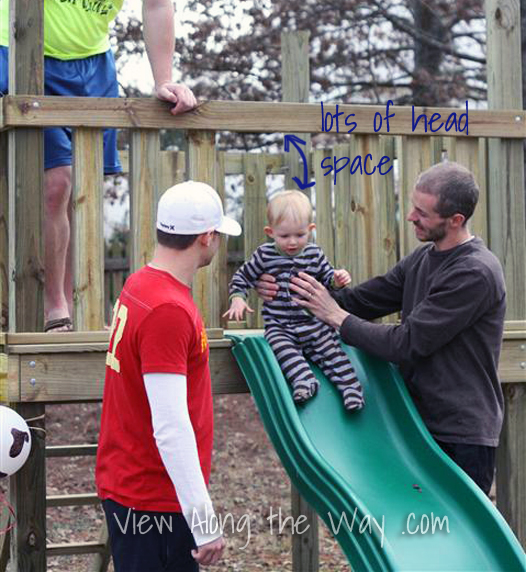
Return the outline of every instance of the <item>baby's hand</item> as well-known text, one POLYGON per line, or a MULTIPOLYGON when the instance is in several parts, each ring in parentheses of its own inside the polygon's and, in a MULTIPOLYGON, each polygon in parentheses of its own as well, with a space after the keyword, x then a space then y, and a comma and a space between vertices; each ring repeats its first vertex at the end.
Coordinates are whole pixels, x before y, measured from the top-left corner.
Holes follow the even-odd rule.
POLYGON ((334 283, 337 288, 342 288, 348 285, 352 282, 351 274, 346 270, 344 269, 334 270, 334 283))
POLYGON ((222 316, 226 317, 230 320, 234 319, 238 321, 242 320, 245 310, 250 313, 254 312, 243 298, 239 296, 235 296, 232 300, 229 310, 222 316))

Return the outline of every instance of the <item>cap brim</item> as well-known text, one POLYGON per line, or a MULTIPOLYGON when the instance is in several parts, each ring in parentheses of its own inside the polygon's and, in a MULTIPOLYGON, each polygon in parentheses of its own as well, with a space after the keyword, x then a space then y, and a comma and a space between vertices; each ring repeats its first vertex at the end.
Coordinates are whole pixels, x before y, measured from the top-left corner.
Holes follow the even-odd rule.
POLYGON ((238 222, 231 218, 227 217, 223 217, 222 221, 219 227, 215 229, 218 232, 229 235, 234 236, 239 236, 242 231, 241 227, 238 222))

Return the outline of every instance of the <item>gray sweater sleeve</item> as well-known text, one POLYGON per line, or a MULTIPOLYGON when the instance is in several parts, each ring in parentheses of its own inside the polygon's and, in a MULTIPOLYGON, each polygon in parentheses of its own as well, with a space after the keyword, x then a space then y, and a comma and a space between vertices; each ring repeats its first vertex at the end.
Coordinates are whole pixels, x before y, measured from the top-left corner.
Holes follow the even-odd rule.
POLYGON ((331 294, 343 309, 363 319, 370 320, 385 316, 401 310, 406 266, 408 258, 401 261, 383 276, 378 276, 354 287, 331 292, 331 294))
POLYGON ((350 314, 344 321, 340 329, 341 336, 345 343, 356 346, 380 358, 396 363, 404 361, 413 361, 428 356, 449 342, 461 331, 472 325, 488 308, 492 298, 489 286, 483 273, 474 271, 470 268, 459 268, 445 274, 437 281, 423 300, 416 305, 401 325, 376 324, 367 322, 350 314))

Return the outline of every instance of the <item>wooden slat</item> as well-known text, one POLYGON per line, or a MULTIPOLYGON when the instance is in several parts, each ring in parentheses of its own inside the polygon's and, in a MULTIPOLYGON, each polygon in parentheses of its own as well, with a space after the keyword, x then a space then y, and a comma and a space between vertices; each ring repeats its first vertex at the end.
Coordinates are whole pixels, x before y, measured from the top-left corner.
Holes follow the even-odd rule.
POLYGON ((106 548, 105 544, 101 542, 94 542, 71 543, 57 544, 49 544, 46 549, 47 556, 50 557, 75 555, 90 554, 104 552, 106 548))
MULTIPOLYGON (((215 133, 210 131, 188 131, 187 174, 189 179, 206 183, 217 189, 217 160, 215 142, 215 133)), ((212 327, 221 327, 221 302, 219 298, 219 290, 214 287, 218 274, 218 260, 217 255, 208 266, 199 270, 195 277, 192 289, 194 299, 201 312, 205 325, 212 327)))
POLYGON ((479 200, 474 214, 470 223, 471 231, 477 236, 481 237, 487 244, 488 240, 488 210, 486 177, 487 169, 486 157, 487 149, 485 139, 466 139, 446 138, 445 141, 448 147, 448 159, 460 163, 472 172, 478 184, 480 191, 479 200))
MULTIPOLYGON (((386 273, 396 262, 396 199, 394 191, 394 168, 387 175, 381 175, 377 167, 372 175, 356 173, 351 176, 351 199, 349 212, 351 236, 350 270, 355 284, 360 283, 376 275, 386 273)), ((367 168, 370 172, 378 160, 384 156, 393 157, 393 139, 368 136, 353 136, 351 146, 351 157, 372 155, 374 161, 368 161, 367 168)), ((384 170, 389 168, 390 163, 384 170)))
MULTIPOLYGON (((265 158, 260 154, 249 153, 244 156, 244 183, 245 187, 243 221, 244 252, 245 260, 248 260, 256 248, 267 241, 264 228, 267 223, 266 216, 266 179, 265 158)), ((263 320, 261 314, 263 302, 257 295, 255 291, 249 291, 248 304, 254 310, 254 314, 247 313, 245 317, 247 327, 254 328, 263 327, 263 320)))
POLYGON ((82 445, 61 445, 47 446, 45 452, 47 458, 68 457, 85 456, 92 456, 96 455, 97 449, 97 444, 84 444, 82 445))
POLYGON ((160 154, 160 169, 159 192, 160 194, 172 186, 185 180, 186 160, 185 152, 181 151, 162 151, 160 154))
POLYGON ((130 190, 131 222, 130 226, 131 248, 130 260, 131 272, 139 269, 151 260, 155 245, 155 230, 158 194, 158 183, 160 170, 159 157, 160 144, 158 131, 139 130, 135 129, 131 132, 130 151, 130 190))
POLYGON ((526 331, 526 320, 506 320, 504 328, 504 338, 508 334, 519 331, 526 331))
MULTIPOLYGON (((225 175, 244 174, 244 158, 247 153, 233 152, 220 152, 219 155, 224 155, 225 165, 225 175)), ((284 155, 275 153, 261 153, 265 160, 265 169, 268 174, 279 174, 283 173, 284 163, 284 155)))
POLYGON ((437 161, 438 157, 434 155, 434 148, 432 148, 430 138, 420 137, 403 137, 398 142, 398 154, 400 167, 399 202, 399 208, 400 256, 404 257, 417 247, 421 243, 416 239, 413 227, 406 219, 412 207, 411 198, 411 194, 418 175, 437 161))
POLYGON ((331 264, 334 264, 335 258, 334 214, 333 205, 333 197, 331 175, 325 176, 321 166, 322 161, 327 157, 332 157, 332 151, 328 149, 315 149, 312 154, 312 162, 314 170, 314 178, 316 182, 315 189, 315 196, 316 214, 315 218, 316 226, 316 242, 320 245, 331 264))
POLYGON ((54 507, 71 506, 98 505, 100 500, 96 493, 86 493, 82 494, 51 495, 46 496, 46 506, 50 508, 54 507))
POLYGON ((80 128, 73 132, 73 193, 72 197, 73 211, 72 245, 73 261, 73 289, 74 295, 73 322, 77 330, 101 330, 104 324, 104 244, 103 197, 103 138, 102 129, 80 128))
MULTIPOLYGON (((217 280, 216 285, 218 291, 219 317, 219 323, 226 326, 226 319, 222 316, 227 310, 229 305, 228 300, 228 238, 225 236, 221 236, 220 244, 216 257, 214 278, 217 280)), ((217 153, 217 189, 226 211, 225 167, 225 153, 217 153)), ((219 339, 223 337, 223 328, 212 328, 206 331, 210 342, 210 338, 209 332, 216 334, 219 339)))
MULTIPOLYGON (((175 117, 169 113, 170 105, 152 98, 128 99, 66 97, 6 96, 2 101, 4 108, 2 128, 67 125, 71 126, 166 129, 223 130, 238 132, 275 132, 322 133, 321 104, 312 104, 230 101, 210 101, 202 104, 195 110, 175 117)), ((469 137, 502 137, 523 139, 526 135, 526 113, 520 109, 497 111, 475 110, 469 109, 469 137)), ((412 107, 390 107, 396 115, 390 121, 390 130, 388 134, 385 120, 379 134, 443 136, 443 132, 432 133, 428 130, 426 135, 422 120, 413 132, 412 127, 412 107)), ((363 105, 339 105, 338 111, 344 112, 343 118, 354 112, 353 121, 358 122, 354 134, 374 134, 374 116, 377 111, 385 116, 385 106, 363 105)), ((429 118, 436 112, 447 118, 453 111, 459 114, 465 112, 465 108, 418 108, 414 110, 416 116, 425 112, 429 118)), ((336 113, 336 106, 328 104, 324 106, 325 112, 336 113)), ((465 131, 457 136, 465 137, 465 131)), ((448 135, 457 135, 451 130, 448 135)))
POLYGON ((526 315, 526 298, 525 293, 526 273, 525 255, 526 249, 526 230, 524 222, 526 218, 526 209, 524 189, 524 154, 522 142, 501 141, 491 140, 488 143, 488 193, 489 225, 489 247, 498 257, 503 267, 507 289, 507 319, 524 319, 526 315))
MULTIPOLYGON (((335 226, 335 248, 334 263, 336 268, 352 268, 353 262, 351 259, 351 223, 349 214, 351 210, 351 177, 349 168, 341 171, 337 175, 336 184, 334 184, 335 226)), ((350 145, 337 145, 334 149, 334 156, 338 159, 342 157, 350 157, 351 150, 350 145)))

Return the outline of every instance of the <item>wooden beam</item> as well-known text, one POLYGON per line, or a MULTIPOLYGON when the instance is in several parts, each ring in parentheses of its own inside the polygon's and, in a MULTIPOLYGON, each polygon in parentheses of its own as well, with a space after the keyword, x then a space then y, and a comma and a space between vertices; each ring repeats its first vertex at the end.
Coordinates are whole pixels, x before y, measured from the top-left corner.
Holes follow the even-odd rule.
MULTIPOLYGON (((108 344, 109 340, 109 331, 105 330, 100 331, 80 332, 36 333, 22 332, 24 333, 10 333, 6 335, 0 335, 0 339, 1 343, 9 345, 10 352, 19 352, 19 346, 28 345, 37 345, 42 346, 39 351, 45 352, 47 346, 64 345, 64 351, 68 351, 77 352, 83 350, 74 344, 85 344, 89 346, 92 344, 108 344)), ((207 336, 209 340, 223 340, 223 329, 219 328, 207 328, 207 336)), ((86 351, 93 351, 89 349, 86 351)))
MULTIPOLYGON (((91 347, 91 351, 86 351, 83 347, 79 353, 65 351, 63 347, 55 352, 10 354, 9 359, 9 366, 14 368, 13 378, 18 370, 17 378, 8 383, 9 401, 55 403, 53 402, 75 402, 98 401, 102 399, 105 371, 105 359, 106 347, 100 346, 99 348, 91 347)), ((248 389, 244 378, 231 352, 231 340, 218 341, 210 340, 210 368, 214 394, 247 393, 248 389)), ((32 348, 28 347, 22 348, 27 352, 32 348)), ((40 346, 33 346, 33 352, 40 346)))
MULTIPOLYGON (((202 104, 195 110, 175 117, 169 114, 170 105, 151 98, 132 99, 116 98, 81 98, 21 96, 5 96, 0 102, 4 106, 1 128, 69 125, 70 126, 165 129, 224 130, 236 132, 281 132, 322 133, 321 104, 226 101, 210 101, 202 104)), ((497 111, 469 110, 469 134, 450 131, 446 134, 441 130, 435 133, 425 132, 423 120, 412 130, 412 107, 395 106, 389 109, 396 114, 390 121, 390 129, 388 133, 385 120, 378 134, 405 135, 453 136, 522 138, 526 137, 526 112, 519 109, 497 111)), ((374 134, 374 113, 385 115, 386 106, 338 104, 338 111, 343 113, 343 118, 354 112, 353 120, 358 124, 353 134, 374 134)), ((458 117, 466 108, 414 108, 415 116, 426 113, 429 119, 435 112, 446 118, 455 111, 458 117)), ((336 105, 327 104, 323 106, 325 112, 336 113, 336 105)), ((340 133, 347 133, 343 119, 340 123, 340 133)))

